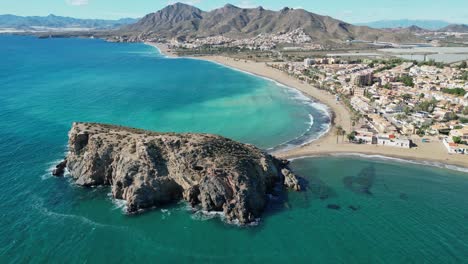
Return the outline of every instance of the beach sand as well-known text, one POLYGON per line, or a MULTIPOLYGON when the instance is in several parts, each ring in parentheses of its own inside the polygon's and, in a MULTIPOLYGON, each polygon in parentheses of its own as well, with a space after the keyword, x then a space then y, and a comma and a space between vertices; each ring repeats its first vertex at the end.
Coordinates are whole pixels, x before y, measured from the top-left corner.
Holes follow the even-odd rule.
MULTIPOLYGON (((279 70, 266 66, 265 63, 241 60, 220 56, 206 56, 195 58, 210 61, 251 73, 260 76, 268 78, 300 91, 306 95, 328 106, 332 114, 332 126, 330 130, 320 138, 308 144, 292 149, 280 152, 274 154, 279 157, 289 159, 308 156, 330 155, 351 153, 355 154, 378 155, 398 158, 406 160, 434 162, 453 165, 468 168, 468 155, 449 154, 441 142, 436 142, 422 143, 419 137, 413 137, 413 142, 417 143, 417 147, 409 149, 405 149, 394 147, 388 147, 373 145, 361 145, 348 143, 345 137, 339 136, 337 144, 336 127, 340 126, 348 133, 352 131, 351 120, 351 115, 347 109, 342 103, 335 100, 335 96, 325 91, 320 90, 293 77, 279 70)), ((177 57, 174 53, 169 52, 166 45, 147 43, 158 48, 161 52, 170 57, 177 57)))

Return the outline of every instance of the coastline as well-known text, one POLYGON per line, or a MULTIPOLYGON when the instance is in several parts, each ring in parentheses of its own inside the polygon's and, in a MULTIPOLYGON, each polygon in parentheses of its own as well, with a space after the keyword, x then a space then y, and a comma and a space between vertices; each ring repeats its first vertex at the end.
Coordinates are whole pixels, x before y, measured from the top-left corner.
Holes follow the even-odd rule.
MULTIPOLYGON (((327 106, 331 116, 331 123, 327 132, 317 139, 309 143, 287 150, 275 153, 276 156, 287 159, 293 159, 310 156, 327 156, 339 154, 351 154, 378 155, 405 160, 417 161, 426 164, 427 162, 452 165, 467 169, 468 167, 468 159, 465 155, 453 154, 449 154, 441 142, 436 142, 422 143, 419 137, 412 138, 418 146, 410 149, 406 149, 373 145, 362 145, 347 143, 345 138, 336 136, 336 127, 340 126, 348 133, 352 131, 351 119, 351 115, 347 109, 341 102, 337 102, 334 95, 304 83, 292 77, 281 71, 272 68, 265 65, 265 63, 242 60, 236 60, 232 58, 220 56, 204 56, 193 58, 208 61, 220 64, 275 81, 283 85, 297 90, 309 97, 327 106)), ((171 58, 178 57, 173 53, 164 44, 148 43, 144 43, 156 48, 164 55, 171 58)))

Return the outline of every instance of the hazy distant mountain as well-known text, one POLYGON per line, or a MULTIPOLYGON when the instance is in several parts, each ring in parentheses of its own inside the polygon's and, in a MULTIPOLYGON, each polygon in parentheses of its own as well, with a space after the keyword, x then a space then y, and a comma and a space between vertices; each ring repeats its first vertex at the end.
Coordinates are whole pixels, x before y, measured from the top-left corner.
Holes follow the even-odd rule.
POLYGON ((367 26, 374 28, 381 28, 379 29, 388 28, 406 28, 412 26, 416 26, 424 29, 435 30, 448 26, 450 23, 440 20, 417 20, 404 19, 400 20, 384 20, 365 23, 361 23, 357 24, 367 26))
POLYGON ((243 38, 256 36, 263 33, 284 33, 301 28, 317 42, 341 42, 347 40, 360 40, 402 42, 412 42, 419 41, 411 34, 404 34, 369 28, 362 26, 355 26, 333 18, 308 12, 306 10, 285 8, 279 11, 266 10, 261 7, 255 8, 241 8, 228 4, 221 8, 206 12, 189 5, 178 3, 166 7, 154 13, 148 14, 136 23, 122 28, 120 33, 135 36, 168 38, 179 37, 204 37, 221 35, 233 38, 243 38))
POLYGON ((412 35, 425 33, 432 32, 434 31, 426 29, 416 26, 412 26, 401 28, 387 28, 381 30, 387 30, 385 31, 393 32, 403 34, 412 34, 412 35))
POLYGON ((116 28, 133 23, 134 23, 139 19, 127 18, 116 20, 85 19, 78 19, 74 18, 51 15, 45 17, 35 16, 30 16, 26 17, 11 15, 0 15, 0 28, 29 29, 36 27, 57 28, 84 28, 105 29, 109 29, 116 28))
POLYGON ((468 33, 468 25, 462 24, 453 24, 448 26, 447 26, 438 30, 438 31, 445 32, 455 32, 468 33))

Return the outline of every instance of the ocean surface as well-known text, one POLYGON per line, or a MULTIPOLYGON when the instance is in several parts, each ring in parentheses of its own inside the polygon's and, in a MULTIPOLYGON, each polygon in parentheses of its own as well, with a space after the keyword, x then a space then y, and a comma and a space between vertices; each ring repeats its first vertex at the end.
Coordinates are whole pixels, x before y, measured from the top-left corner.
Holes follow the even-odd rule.
POLYGON ((194 212, 183 203, 157 209, 138 216, 128 216, 123 213, 123 205, 110 197, 108 188, 84 188, 76 186, 69 178, 54 178, 50 176, 50 169, 65 155, 68 131, 72 121, 104 122, 162 131, 215 133, 272 150, 277 150, 308 142, 328 129, 329 118, 324 107, 279 84, 208 62, 188 59, 167 59, 151 47, 140 44, 112 44, 100 40, 70 39, 38 39, 30 37, 0 36, 0 263, 125 263, 145 261, 164 263, 312 263, 462 263, 468 259, 468 205, 466 193, 468 189, 468 174, 440 168, 357 157, 331 157, 298 159, 292 162, 293 169, 310 183, 306 192, 288 192, 282 197, 275 197, 261 221, 255 226, 241 228, 225 224, 220 216, 194 212))

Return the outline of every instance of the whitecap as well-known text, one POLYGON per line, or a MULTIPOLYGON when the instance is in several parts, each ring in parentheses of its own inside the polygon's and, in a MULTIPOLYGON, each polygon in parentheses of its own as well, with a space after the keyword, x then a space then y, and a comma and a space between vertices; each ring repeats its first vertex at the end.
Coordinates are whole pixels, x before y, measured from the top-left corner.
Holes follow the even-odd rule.
MULTIPOLYGON (((63 159, 58 159, 47 163, 47 168, 45 169, 45 173, 40 176, 41 180, 47 180, 54 177, 52 174, 53 171, 59 163, 63 161, 63 159)), ((68 170, 69 169, 65 168, 64 176, 68 176, 70 175, 68 170)))

